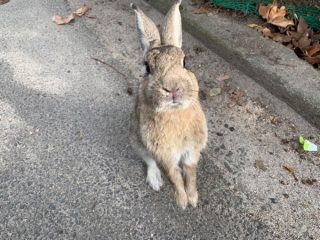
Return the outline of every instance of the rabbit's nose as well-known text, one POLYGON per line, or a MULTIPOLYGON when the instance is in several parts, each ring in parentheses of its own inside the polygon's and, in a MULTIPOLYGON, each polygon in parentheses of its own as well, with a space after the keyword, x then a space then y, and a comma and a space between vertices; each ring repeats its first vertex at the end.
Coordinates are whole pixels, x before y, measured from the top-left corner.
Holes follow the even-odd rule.
POLYGON ((174 103, 175 102, 179 96, 179 93, 180 89, 178 88, 176 89, 171 91, 172 95, 172 99, 174 103))

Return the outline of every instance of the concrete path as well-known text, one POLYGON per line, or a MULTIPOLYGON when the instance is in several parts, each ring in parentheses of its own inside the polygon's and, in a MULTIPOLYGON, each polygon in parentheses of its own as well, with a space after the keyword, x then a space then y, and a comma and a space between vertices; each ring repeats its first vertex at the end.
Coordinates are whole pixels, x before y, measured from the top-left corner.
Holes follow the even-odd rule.
MULTIPOLYGON (((14 0, 0 7, 0 217, 0 239, 310 239, 319 237, 319 159, 317 155, 301 154, 291 148, 290 144, 282 145, 281 140, 285 138, 292 142, 301 133, 319 143, 319 132, 283 103, 274 98, 244 75, 187 34, 184 35, 184 49, 187 56, 187 65, 198 76, 202 90, 201 97, 208 120, 210 137, 207 151, 203 155, 199 170, 199 189, 200 199, 198 208, 184 211, 177 209, 168 180, 160 192, 153 192, 145 183, 145 167, 142 162, 132 151, 128 142, 128 122, 135 97, 127 94, 128 83, 136 86, 143 71, 140 52, 134 25, 134 16, 129 7, 129 1, 100 1, 90 2, 94 19, 77 19, 73 25, 57 26, 50 20, 54 14, 66 15, 81 6, 82 1, 14 0), (240 85, 249 95, 240 102, 232 100, 232 95, 240 85), (212 97, 207 92, 214 87, 221 87, 223 91, 220 96, 212 97), (298 182, 282 166, 289 165, 295 169, 298 182), (215 79, 222 74, 230 75, 230 80, 223 84, 215 79), (265 165, 265 170, 254 167, 257 160, 261 160, 265 165), (312 186, 304 183, 304 179, 318 179, 312 186), (282 119, 279 123, 271 124, 273 118, 282 119)), ((154 20, 161 20, 162 15, 145 5, 144 9, 154 20)))

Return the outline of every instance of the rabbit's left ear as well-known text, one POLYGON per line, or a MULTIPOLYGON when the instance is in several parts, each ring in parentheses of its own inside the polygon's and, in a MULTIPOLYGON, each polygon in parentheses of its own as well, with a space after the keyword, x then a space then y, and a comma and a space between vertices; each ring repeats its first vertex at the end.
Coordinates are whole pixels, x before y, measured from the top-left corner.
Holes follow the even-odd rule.
POLYGON ((182 30, 181 17, 179 9, 182 0, 175 0, 175 4, 173 5, 169 11, 166 16, 164 25, 162 31, 162 41, 161 41, 163 45, 172 45, 181 48, 182 44, 182 30))
POLYGON ((134 9, 136 16, 136 26, 138 31, 140 44, 143 51, 143 56, 145 57, 147 52, 150 48, 160 46, 160 35, 158 29, 153 21, 148 17, 144 14, 142 10, 138 8, 135 4, 131 3, 130 6, 134 9))

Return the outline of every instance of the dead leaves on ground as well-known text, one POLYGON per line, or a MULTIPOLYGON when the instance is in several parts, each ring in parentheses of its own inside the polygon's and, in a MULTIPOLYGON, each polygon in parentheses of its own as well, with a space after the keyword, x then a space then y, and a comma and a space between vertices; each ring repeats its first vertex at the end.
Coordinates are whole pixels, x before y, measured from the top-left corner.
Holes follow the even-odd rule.
POLYGON ((285 28, 289 26, 293 26, 294 24, 294 22, 293 21, 286 18, 285 19, 286 11, 286 10, 284 6, 281 6, 279 9, 278 6, 277 0, 274 0, 273 3, 266 6, 260 5, 259 8, 259 13, 262 17, 263 18, 267 20, 267 22, 279 27, 285 28))
POLYGON ((52 19, 53 22, 59 25, 63 25, 71 23, 73 20, 74 22, 75 17, 79 17, 86 16, 88 17, 88 14, 91 9, 86 5, 85 4, 82 6, 74 12, 68 16, 66 17, 62 17, 58 15, 54 15, 52 19))
POLYGON ((60 25, 68 24, 72 22, 74 19, 75 18, 73 14, 72 14, 67 17, 63 17, 56 15, 53 16, 52 21, 57 24, 60 25))
POLYGON ((197 8, 194 10, 195 15, 196 14, 206 14, 210 12, 210 11, 209 7, 205 6, 201 6, 197 8))
POLYGON ((285 18, 286 12, 284 5, 278 8, 277 0, 274 0, 273 3, 267 6, 259 5, 259 13, 261 17, 267 20, 267 22, 277 27, 264 27, 254 24, 249 24, 248 26, 256 29, 263 34, 263 36, 271 39, 277 42, 281 42, 288 47, 294 50, 297 55, 316 67, 319 67, 320 63, 320 33, 315 34, 311 28, 309 28, 305 20, 301 17, 296 27, 293 21, 285 18))
POLYGON ((0 0, 0 5, 2 5, 7 3, 11 0, 0 0))
POLYGON ((243 90, 239 89, 235 89, 230 92, 230 100, 236 104, 240 106, 243 105, 244 99, 244 98, 246 95, 246 94, 243 90))
POLYGON ((79 17, 86 15, 88 15, 88 14, 91 9, 92 8, 90 8, 86 5, 85 4, 82 6, 73 13, 74 14, 79 17))

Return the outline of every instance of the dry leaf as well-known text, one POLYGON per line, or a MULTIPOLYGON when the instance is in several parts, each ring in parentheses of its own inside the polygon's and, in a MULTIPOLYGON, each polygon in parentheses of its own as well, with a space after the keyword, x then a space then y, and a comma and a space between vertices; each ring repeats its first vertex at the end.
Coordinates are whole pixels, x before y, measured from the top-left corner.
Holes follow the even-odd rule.
POLYGON ((0 5, 2 5, 7 3, 11 0, 0 0, 0 5))
POLYGON ((278 7, 277 0, 274 0, 273 3, 266 6, 260 5, 259 8, 259 13, 261 16, 263 18, 267 20, 267 22, 279 27, 285 28, 288 26, 293 26, 294 24, 294 22, 293 21, 286 18, 285 19, 286 11, 284 6, 278 9, 278 7))
POLYGON ((131 86, 128 86, 127 89, 127 94, 131 96, 133 94, 133 90, 131 86))
POLYGON ((239 89, 235 90, 231 93, 230 99, 235 102, 238 103, 239 103, 242 97, 246 96, 246 93, 243 91, 239 89))
POLYGON ((288 166, 283 166, 285 170, 286 169, 289 173, 294 173, 295 172, 293 168, 288 166))
POLYGON ((212 88, 209 93, 210 96, 212 97, 217 96, 221 94, 221 88, 212 88))
POLYGON ((80 17, 89 13, 87 12, 92 9, 90 8, 86 5, 85 4, 82 6, 74 12, 75 15, 80 17))
POLYGON ((195 48, 194 46, 194 52, 195 50, 196 54, 200 55, 199 54, 205 51, 204 50, 202 47, 198 46, 196 46, 195 48))
POLYGON ((281 139, 281 143, 284 144, 288 144, 290 141, 287 139, 281 139))
POLYGON ((194 10, 194 13, 197 14, 205 14, 209 13, 209 8, 204 6, 202 6, 194 10))
POLYGON ((299 22, 297 27, 297 31, 288 31, 289 36, 293 37, 291 38, 298 41, 303 35, 310 34, 311 30, 312 29, 309 29, 307 24, 303 18, 301 17, 299 20, 299 22))
POLYGON ((320 53, 320 44, 319 42, 314 45, 305 49, 305 52, 306 56, 311 57, 317 54, 318 53, 320 53))
POLYGON ((270 120, 270 121, 273 125, 277 125, 283 121, 279 118, 280 117, 272 116, 270 120))
POLYGON ((215 79, 219 81, 224 81, 230 79, 230 76, 226 75, 220 75, 215 79))
POLYGON ((263 36, 270 38, 275 41, 278 42, 287 43, 292 41, 291 37, 280 33, 272 33, 270 29, 268 28, 261 28, 263 29, 259 29, 257 30, 263 34, 263 36))
POLYGON ((279 42, 286 43, 291 42, 292 38, 287 35, 279 33, 273 33, 272 35, 272 39, 277 42, 279 42))
POLYGON ((266 28, 258 29, 258 31, 262 33, 264 37, 267 37, 272 38, 272 33, 270 29, 265 27, 266 28))
POLYGON ((257 24, 248 24, 247 26, 254 29, 258 29, 262 28, 262 26, 257 24))
POLYGON ((74 20, 74 15, 72 14, 70 15, 69 16, 65 18, 57 15, 53 16, 52 21, 59 25, 69 24, 70 22, 74 20))
POLYGON ((318 64, 319 66, 320 62, 320 56, 312 57, 306 56, 303 58, 311 64, 314 65, 318 64))

